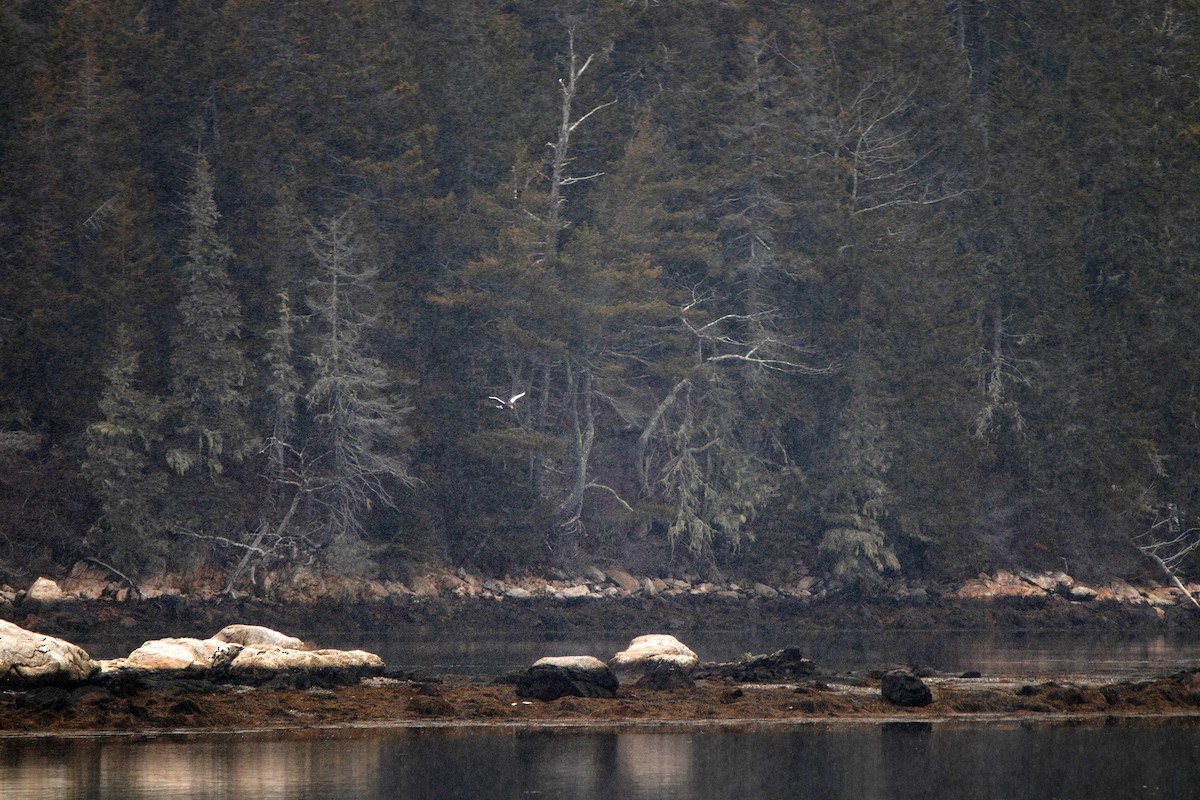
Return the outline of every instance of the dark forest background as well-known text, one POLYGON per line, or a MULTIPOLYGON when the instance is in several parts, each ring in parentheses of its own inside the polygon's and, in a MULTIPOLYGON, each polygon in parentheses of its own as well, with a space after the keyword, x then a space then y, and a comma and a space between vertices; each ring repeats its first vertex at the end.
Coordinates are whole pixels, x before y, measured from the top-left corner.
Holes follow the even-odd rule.
POLYGON ((0 0, 0 163, 0 579, 93 558, 127 575, 218 566, 231 584, 292 564, 363 576, 434 562, 499 573, 608 560, 648 573, 714 567, 770 580, 808 569, 849 590, 1014 566, 1116 574, 1137 568, 1131 537, 1197 503, 1200 342, 1200 5, 1194 0, 777 0, 436 0, 0 0))

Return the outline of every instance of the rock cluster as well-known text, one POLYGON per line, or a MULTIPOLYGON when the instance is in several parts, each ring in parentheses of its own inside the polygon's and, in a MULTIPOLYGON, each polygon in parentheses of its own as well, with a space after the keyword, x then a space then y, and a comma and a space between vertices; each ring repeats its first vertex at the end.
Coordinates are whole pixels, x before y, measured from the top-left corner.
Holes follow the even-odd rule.
POLYGON ((769 654, 759 655, 750 655, 729 663, 706 664, 697 673, 698 677, 719 678, 742 682, 769 682, 794 680, 812 676, 816 670, 815 663, 804 656, 798 647, 787 647, 769 654))
MULTIPOLYGON (((808 601, 822 596, 814 576, 802 576, 788 585, 772 587, 762 583, 705 580, 689 574, 676 579, 633 575, 624 569, 589 567, 575 575, 553 570, 546 576, 482 577, 463 570, 439 569, 412 577, 406 581, 338 578, 298 569, 285 584, 267 576, 258 591, 278 601, 307 603, 317 599, 335 599, 348 601, 419 600, 430 598, 480 598, 498 601, 549 600, 568 604, 603 598, 709 596, 727 599, 773 599, 788 597, 808 601)), ((66 577, 56 581, 43 576, 25 590, 0 585, 0 607, 21 604, 53 605, 84 600, 122 602, 130 600, 179 597, 211 599, 219 595, 220 579, 206 580, 204 576, 158 576, 144 581, 133 587, 90 565, 80 563, 66 577)), ((246 596, 235 590, 234 597, 246 596)))
MULTIPOLYGON (((1138 588, 1122 580, 1113 580, 1097 586, 1087 586, 1061 571, 1036 573, 996 570, 993 574, 981 573, 975 578, 967 581, 950 594, 951 598, 973 600, 992 600, 1000 598, 1025 597, 1047 598, 1056 597, 1074 602, 1107 601, 1156 607, 1167 607, 1177 605, 1181 599, 1177 589, 1155 585, 1138 588)), ((1185 587, 1194 594, 1200 592, 1200 584, 1185 587)))
POLYGON ((378 655, 357 650, 306 649, 300 640, 261 626, 232 625, 207 639, 176 637, 148 641, 123 658, 94 661, 82 648, 63 640, 37 634, 0 619, 0 685, 24 689, 44 684, 75 684, 91 680, 120 683, 149 676, 231 681, 254 684, 303 675, 302 682, 349 683, 383 672, 384 664, 378 655))
POLYGON ((540 659, 531 667, 515 676, 518 696, 542 700, 553 700, 566 696, 591 697, 613 697, 621 680, 636 679, 636 688, 657 691, 693 688, 697 678, 747 683, 783 682, 812 677, 816 666, 795 647, 787 647, 767 655, 748 656, 729 663, 700 663, 695 653, 672 635, 649 634, 635 637, 624 650, 614 655, 606 664, 591 655, 540 659))
MULTIPOLYGON (((464 569, 436 569, 404 581, 336 578, 305 570, 293 572, 285 583, 268 574, 257 591, 277 601, 308 603, 323 599, 348 601, 420 601, 431 598, 479 598, 502 602, 549 601, 570 604, 605 598, 644 597, 710 597, 728 600, 809 602, 826 598, 834 590, 817 576, 804 574, 779 584, 702 578, 688 573, 680 577, 637 576, 619 567, 600 568, 593 566, 572 574, 554 570, 543 576, 480 577, 464 569)), ((1177 605, 1182 599, 1177 589, 1152 583, 1137 587, 1119 579, 1087 586, 1063 572, 1017 572, 999 570, 979 576, 947 591, 934 592, 924 587, 899 583, 891 589, 892 600, 911 603, 926 603, 932 594, 954 600, 988 600, 1017 597, 1055 598, 1078 603, 1105 601, 1160 607, 1177 605)), ((147 579, 135 588, 92 566, 80 563, 58 582, 42 576, 25 590, 0 584, 0 608, 16 604, 52 605, 87 600, 122 602, 130 599, 185 597, 207 600, 217 596, 221 582, 219 577, 170 575, 147 579)), ((1200 595, 1200 583, 1185 588, 1200 595)))

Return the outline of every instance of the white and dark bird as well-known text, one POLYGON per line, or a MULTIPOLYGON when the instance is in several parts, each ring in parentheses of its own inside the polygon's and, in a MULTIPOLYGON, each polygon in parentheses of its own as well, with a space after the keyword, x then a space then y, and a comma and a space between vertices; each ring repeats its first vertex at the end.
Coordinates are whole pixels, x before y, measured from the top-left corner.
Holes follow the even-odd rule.
POLYGON ((494 402, 496 408, 514 410, 514 404, 526 395, 526 391, 522 391, 505 400, 496 396, 489 396, 488 399, 494 402))

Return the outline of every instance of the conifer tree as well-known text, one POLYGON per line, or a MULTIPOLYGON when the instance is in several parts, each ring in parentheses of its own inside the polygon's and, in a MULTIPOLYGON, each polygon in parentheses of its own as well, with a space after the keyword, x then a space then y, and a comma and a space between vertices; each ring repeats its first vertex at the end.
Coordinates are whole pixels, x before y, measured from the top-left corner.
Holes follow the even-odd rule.
POLYGON ((178 444, 168 452, 168 461, 181 476, 198 464, 213 476, 223 472, 227 464, 239 463, 256 447, 246 420, 249 399, 244 391, 250 368, 238 340, 242 326, 240 305, 229 284, 228 265, 232 251, 218 227, 220 216, 214 200, 214 178, 206 157, 197 159, 186 210, 189 226, 181 272, 180 327, 173 338, 172 369, 172 393, 179 412, 178 444))
POLYGON ((137 354, 132 351, 130 334, 122 325, 118 329, 105 376, 107 383, 99 403, 101 418, 88 426, 85 433, 86 455, 82 465, 82 472, 101 507, 102 517, 93 524, 85 541, 85 548, 99 559, 135 574, 160 565, 165 552, 160 519, 162 495, 166 487, 166 475, 155 466, 156 445, 160 440, 164 411, 161 400, 139 389, 137 381, 137 354))
POLYGON ((305 398, 314 425, 305 452, 314 475, 311 492, 320 507, 320 543, 356 547, 365 533, 366 513, 378 504, 389 505, 395 489, 416 484, 409 472, 411 436, 404 419, 411 409, 400 393, 399 382, 373 353, 370 340, 378 325, 378 315, 372 307, 379 273, 377 255, 369 250, 369 239, 360 232, 354 208, 338 216, 326 218, 314 226, 308 243, 318 271, 306 297, 314 318, 311 326, 313 378, 305 398))

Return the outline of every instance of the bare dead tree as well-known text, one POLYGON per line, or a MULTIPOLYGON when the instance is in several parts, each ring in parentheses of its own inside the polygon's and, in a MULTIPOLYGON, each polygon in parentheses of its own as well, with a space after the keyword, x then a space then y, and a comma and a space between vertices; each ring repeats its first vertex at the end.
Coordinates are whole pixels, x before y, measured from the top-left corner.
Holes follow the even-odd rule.
POLYGON ((616 103, 615 100, 600 104, 573 120, 575 99, 579 90, 578 83, 593 61, 594 55, 590 55, 579 65, 575 46, 574 28, 568 28, 568 65, 566 78, 559 78, 562 100, 560 106, 560 120, 555 141, 547 144, 553 153, 549 191, 549 219, 555 234, 561 225, 561 210, 566 201, 562 193, 565 187, 602 176, 602 172, 577 176, 567 175, 567 168, 572 160, 570 156, 570 139, 575 130, 597 112, 616 103))
POLYGON ((1139 551, 1158 566, 1171 582, 1196 609, 1200 612, 1200 603, 1185 586, 1180 577, 1180 566, 1187 557, 1200 546, 1200 527, 1188 527, 1183 513, 1174 503, 1168 503, 1147 530, 1133 538, 1133 542, 1139 551))
POLYGON ((719 313, 705 317, 703 308, 712 298, 693 289, 691 299, 679 307, 679 323, 693 338, 697 354, 696 369, 676 382, 654 409, 641 431, 637 445, 637 471, 644 491, 650 491, 648 453, 651 442, 659 432, 666 414, 685 391, 691 388, 698 373, 727 363, 774 373, 812 375, 828 373, 836 367, 830 364, 818 365, 813 363, 814 351, 790 341, 787 337, 776 332, 776 310, 765 310, 749 313, 719 313))

